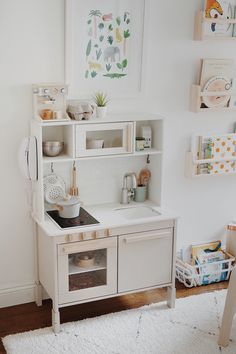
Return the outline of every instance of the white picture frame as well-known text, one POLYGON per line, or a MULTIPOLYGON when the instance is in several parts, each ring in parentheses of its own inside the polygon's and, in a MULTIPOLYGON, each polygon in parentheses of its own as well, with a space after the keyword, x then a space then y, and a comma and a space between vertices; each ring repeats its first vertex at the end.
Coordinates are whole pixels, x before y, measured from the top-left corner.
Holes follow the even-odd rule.
POLYGON ((86 99, 90 98, 97 91, 101 91, 106 92, 109 97, 116 98, 133 98, 138 97, 145 92, 145 73, 147 54, 147 47, 149 0, 86 0, 86 2, 79 0, 65 0, 65 78, 66 82, 69 86, 69 98, 74 99, 81 98, 86 99), (128 38, 125 38, 125 30, 128 34, 128 38))

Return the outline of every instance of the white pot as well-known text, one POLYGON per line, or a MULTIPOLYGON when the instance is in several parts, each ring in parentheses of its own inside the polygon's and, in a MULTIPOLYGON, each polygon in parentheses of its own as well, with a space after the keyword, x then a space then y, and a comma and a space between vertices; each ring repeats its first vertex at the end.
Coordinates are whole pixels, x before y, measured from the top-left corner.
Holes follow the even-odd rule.
POLYGON ((56 206, 57 209, 61 218, 74 218, 79 216, 80 210, 80 205, 79 198, 75 196, 72 196, 71 199, 67 200, 63 200, 57 203, 56 206))
POLYGON ((105 118, 105 117, 107 113, 107 106, 103 107, 98 107, 97 105, 96 110, 96 114, 97 118, 101 118, 101 119, 105 118))

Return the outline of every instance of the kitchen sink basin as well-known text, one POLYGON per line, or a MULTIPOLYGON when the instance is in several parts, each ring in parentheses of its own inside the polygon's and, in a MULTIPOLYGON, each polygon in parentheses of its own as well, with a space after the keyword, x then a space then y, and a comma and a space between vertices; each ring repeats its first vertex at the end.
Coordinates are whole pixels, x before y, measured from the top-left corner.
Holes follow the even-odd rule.
POLYGON ((151 207, 147 206, 130 206, 128 207, 124 207, 115 209, 114 212, 127 219, 134 219, 147 218, 156 217, 162 214, 155 210, 151 207))

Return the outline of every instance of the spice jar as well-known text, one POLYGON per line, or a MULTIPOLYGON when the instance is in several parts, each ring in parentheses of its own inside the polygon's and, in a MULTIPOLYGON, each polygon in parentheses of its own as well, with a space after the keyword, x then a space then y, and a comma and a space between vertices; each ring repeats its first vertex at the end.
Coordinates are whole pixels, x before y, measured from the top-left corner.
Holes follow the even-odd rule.
POLYGON ((143 137, 136 137, 136 151, 142 151, 144 150, 145 140, 143 137))

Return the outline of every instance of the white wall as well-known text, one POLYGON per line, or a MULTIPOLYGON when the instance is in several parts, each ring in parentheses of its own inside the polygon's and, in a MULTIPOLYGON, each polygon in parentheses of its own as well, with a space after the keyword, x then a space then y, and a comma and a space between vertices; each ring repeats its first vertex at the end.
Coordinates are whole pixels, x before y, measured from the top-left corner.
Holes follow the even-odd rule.
MULTIPOLYGON (((163 196, 164 204, 176 210, 180 215, 178 246, 186 242, 222 237, 224 225, 234 217, 236 186, 235 176, 224 176, 189 180, 184 177, 184 161, 185 153, 189 147, 189 138, 192 133, 211 131, 220 132, 232 131, 235 114, 227 113, 210 113, 193 114, 188 111, 189 88, 196 78, 196 70, 200 57, 234 57, 236 53, 234 42, 193 42, 192 37, 194 13, 202 1, 192 0, 178 0, 177 2, 161 0, 151 0, 148 66, 147 71, 148 93, 140 102, 129 102, 128 110, 151 108, 152 112, 164 114, 167 118, 165 133, 164 183, 163 196)), ((19 288, 31 289, 34 282, 34 262, 32 224, 29 216, 24 184, 17 167, 17 148, 22 137, 28 133, 28 127, 32 112, 31 95, 31 84, 35 82, 62 81, 64 64, 63 57, 64 39, 63 0, 0 0, 0 42, 1 46, 0 67, 0 87, 1 107, 0 132, 1 146, 0 161, 2 166, 0 175, 1 193, 0 280, 0 304, 9 304, 31 300, 32 292, 25 291, 22 296, 11 301, 10 292, 19 288)), ((119 103, 113 103, 113 109, 119 109, 119 103)), ((123 101, 123 107, 128 103, 123 101)))
POLYGON ((1 212, 0 255, 0 289, 4 289, 4 297, 0 297, 0 302, 9 298, 7 289, 32 286, 34 280, 34 257, 33 248, 32 225, 28 211, 25 190, 25 185, 20 175, 17 164, 17 150, 22 137, 28 134, 28 128, 32 113, 31 85, 35 82, 48 81, 58 81, 63 80, 63 20, 63 0, 0 0, 0 44, 1 48, 0 63, 0 100, 1 104, 0 133, 1 148, 0 157, 1 212))

